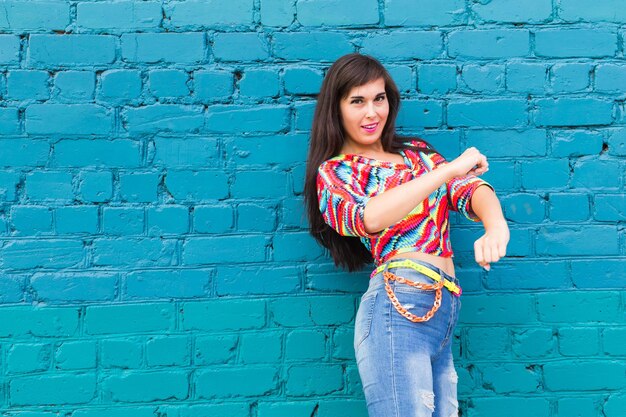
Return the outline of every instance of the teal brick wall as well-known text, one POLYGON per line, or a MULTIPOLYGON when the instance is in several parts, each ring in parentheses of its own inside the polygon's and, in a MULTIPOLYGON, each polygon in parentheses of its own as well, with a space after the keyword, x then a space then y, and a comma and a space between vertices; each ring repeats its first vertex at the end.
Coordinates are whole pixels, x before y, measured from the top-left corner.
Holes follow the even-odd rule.
POLYGON ((0 416, 5 417, 367 417, 352 346, 354 315, 370 271, 350 274, 340 271, 309 236, 302 206, 304 167, 316 93, 331 62, 343 54, 358 51, 378 57, 389 69, 404 95, 397 125, 403 133, 423 136, 450 158, 475 145, 491 159, 486 177, 497 189, 512 230, 508 255, 487 274, 473 263, 472 245, 482 229, 454 215, 453 243, 464 292, 461 320, 454 342, 463 417, 623 417, 626 413, 626 273, 625 125, 626 65, 623 61, 626 13, 621 1, 559 0, 367 0, 354 4, 345 0, 9 1, 0 3, 0 361, 0 416))

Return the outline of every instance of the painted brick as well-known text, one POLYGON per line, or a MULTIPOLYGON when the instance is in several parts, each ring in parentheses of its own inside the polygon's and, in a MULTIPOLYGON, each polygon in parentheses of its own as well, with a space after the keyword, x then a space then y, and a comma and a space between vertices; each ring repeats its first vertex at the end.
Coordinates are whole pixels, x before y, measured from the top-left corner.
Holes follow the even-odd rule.
POLYGON ((203 102, 215 100, 221 100, 226 99, 233 94, 233 74, 226 71, 196 71, 194 74, 194 83, 195 87, 194 92, 195 96, 203 102))
POLYGON ((462 83, 461 90, 469 92, 494 93, 504 89, 505 79, 505 67, 501 65, 473 65, 471 64, 462 66, 461 79, 462 83))
POLYGON ((169 5, 171 9, 167 14, 170 19, 172 27, 184 27, 188 26, 197 27, 211 27, 226 28, 230 26, 244 25, 248 25, 252 24, 253 12, 253 0, 236 0, 226 3, 226 4, 217 0, 204 1, 194 0, 187 0, 169 5))
POLYGON ((48 99, 50 95, 48 84, 48 73, 44 71, 14 70, 7 73, 7 98, 11 100, 34 100, 36 101, 48 99))
POLYGON ((175 318, 174 304, 161 303, 155 304, 149 304, 135 304, 115 305, 89 306, 86 309, 85 324, 86 333, 94 335, 99 334, 109 334, 134 333, 158 331, 168 331, 173 329, 175 318))
POLYGON ((298 261, 313 260, 319 258, 322 254, 322 249, 312 237, 306 232, 295 232, 293 233, 283 233, 275 235, 273 243, 273 259, 276 261, 298 261))
POLYGON ((273 294, 295 293, 301 288, 299 272, 296 268, 289 266, 278 267, 272 266, 267 268, 253 267, 254 268, 244 267, 234 269, 230 267, 225 267, 218 269, 215 281, 216 292, 218 296, 230 295, 273 294))
POLYGON ((612 1, 604 2, 597 4, 590 0, 563 0, 560 5, 559 12, 559 17, 566 21, 573 22, 582 21, 586 21, 590 22, 597 21, 620 22, 626 19, 626 14, 623 9, 616 7, 619 3, 612 1))
POLYGON ((295 107, 295 127, 297 131, 310 131, 311 129, 314 113, 315 107, 313 103, 298 103, 295 107))
MULTIPOLYGON (((482 153, 488 157, 524 157, 545 156, 547 140, 546 131, 541 129, 534 129, 518 131, 508 130, 504 131, 488 130, 484 129, 476 130, 466 130, 466 142, 468 147, 473 146, 479 149, 482 153)), ((490 170, 492 169, 490 160, 490 170)))
POLYGON ((607 360, 603 361, 594 360, 596 361, 573 361, 548 363, 543 366, 544 374, 545 387, 552 391, 606 390, 623 388, 623 378, 623 374, 626 370, 626 365, 620 362, 607 360), (588 375, 584 378, 577 378, 576 375, 588 375))
POLYGON ((123 201, 134 203, 146 203, 155 202, 157 199, 157 191, 159 180, 159 174, 152 172, 134 172, 132 173, 122 173, 119 175, 120 195, 123 201))
POLYGON ((1 274, 0 277, 0 303, 4 304, 17 303, 23 301, 24 297, 24 291, 26 287, 26 281, 25 277, 13 275, 1 274))
POLYGON ((235 173, 235 180, 231 187, 232 195, 237 198, 277 198, 286 194, 286 188, 287 180, 285 172, 269 171, 243 171, 235 173))
POLYGON ((73 267, 80 265, 83 261, 84 256, 83 243, 79 241, 51 240, 21 240, 17 241, 11 241, 4 246, 0 259, 2 267, 12 269, 29 269, 38 267, 55 268, 73 267), (38 253, 37 257, 32 256, 33 253, 38 253))
POLYGON ((409 66, 393 66, 389 65, 387 69, 390 75, 396 84, 400 92, 409 92, 415 90, 415 81, 413 77, 413 69, 409 66))
POLYGON ((540 262, 536 261, 529 263, 508 263, 505 259, 495 266, 489 273, 486 278, 485 285, 488 289, 508 290, 519 289, 565 289, 572 288, 572 284, 569 278, 568 263, 555 261, 545 262, 540 262), (550 280, 545 278, 550 276, 550 280))
POLYGON ((89 3, 78 3, 76 22, 80 27, 87 29, 125 30, 146 29, 159 26, 162 18, 161 3, 153 1, 137 2, 131 1, 107 2, 89 3))
POLYGON ((20 126, 18 118, 18 113, 17 109, 13 108, 2 108, 0 111, 0 133, 5 134, 12 134, 19 133, 20 129, 20 126))
POLYGON ((493 328, 471 327, 466 330, 464 340, 467 347, 467 357, 471 359, 492 358, 503 358, 508 357, 509 353, 507 348, 510 344, 510 338, 508 330, 504 328, 493 328))
POLYGON ((70 24, 70 11, 69 4, 65 3, 50 2, 44 1, 38 2, 35 9, 25 1, 8 1, 3 3, 0 24, 0 28, 4 30, 23 31, 58 30, 63 30, 70 24))
POLYGON ((557 159, 543 159, 539 160, 534 160, 521 163, 522 181, 522 185, 526 190, 549 189, 563 189, 567 187, 570 174, 570 168, 567 160, 557 159))
POLYGON ((237 335, 225 334, 221 334, 217 336, 201 336, 197 337, 194 346, 194 365, 202 365, 225 364, 231 362, 233 362, 236 356, 238 345, 238 339, 237 335))
POLYGON ((52 231, 52 211, 49 207, 39 206, 23 206, 15 205, 11 207, 10 213, 12 228, 17 235, 31 235, 50 234, 52 231))
POLYGON ((519 194, 511 194, 506 196, 501 199, 505 214, 507 219, 513 222, 520 223, 540 223, 546 218, 546 201, 539 196, 534 194, 521 193, 519 194))
POLYGON ((496 323, 527 324, 534 316, 533 309, 534 301, 530 296, 523 294, 517 295, 470 295, 466 296, 463 303, 464 315, 460 320, 464 323, 496 323))
POLYGON ((193 213, 193 227, 195 232, 200 233, 220 233, 232 230, 234 226, 234 209, 230 206, 211 205, 213 206, 196 206, 193 213))
POLYGON ((258 33, 217 33, 214 38, 213 47, 213 51, 216 61, 235 62, 246 62, 263 61, 269 58, 269 42, 265 37, 258 33))
POLYGON ((558 412, 554 417, 579 416, 589 416, 596 415, 597 411, 596 407, 592 398, 563 398, 558 401, 558 412))
POLYGON ((472 401, 472 407, 468 409, 468 417, 494 417, 500 415, 503 410, 507 410, 507 417, 523 417, 529 414, 534 415, 540 415, 545 416, 550 415, 551 406, 548 398, 534 398, 510 396, 501 396, 493 398, 477 398, 472 401))
MULTIPOLYGON (((26 139, 7 139, 3 138, 0 142, 0 166, 5 166, 14 168, 21 166, 44 166, 48 158, 50 151, 50 146, 47 141, 42 141, 26 139)), ((10 195, 15 196, 15 190, 10 195)))
POLYGON ((530 36, 528 30, 518 30, 494 29, 492 30, 465 30, 452 32, 448 36, 448 53, 451 57, 464 59, 468 58, 475 59, 524 57, 529 54, 530 44, 530 36))
POLYGON ((13 64, 18 63, 19 58, 20 42, 19 37, 12 35, 2 34, 0 37, 0 63, 5 64, 13 64))
POLYGON ((362 3, 358 9, 355 9, 347 3, 335 0, 300 0, 297 4, 297 13, 298 21, 304 26, 356 26, 377 24, 379 21, 378 4, 376 0, 367 0, 362 3))
POLYGON ((523 358, 544 358, 552 356, 555 350, 555 343, 553 333, 550 328, 530 328, 526 329, 517 329, 512 331, 512 350, 516 357, 523 358))
POLYGON ((600 63, 595 70, 595 90, 603 92, 618 92, 626 89, 626 66, 618 64, 606 63, 600 63))
POLYGON ((544 92, 545 85, 547 81, 548 73, 548 66, 541 63, 512 62, 507 64, 506 73, 506 84, 507 90, 515 92, 541 94, 544 92))
POLYGON ((182 366, 189 365, 190 361, 190 351, 189 338, 186 336, 158 336, 160 337, 149 338, 146 343, 146 357, 148 366, 182 366))
POLYGON ((108 368, 122 368, 126 369, 133 368, 139 368, 143 361, 143 357, 141 340, 137 338, 127 338, 123 339, 105 339, 100 342, 100 362, 103 367, 108 368))
POLYGON ((578 260, 572 262, 571 272, 573 282, 577 288, 583 289, 590 288, 594 289, 601 288, 622 288, 624 284, 624 277, 622 271, 625 265, 624 260, 614 260, 606 259, 601 262, 594 260, 578 260))
POLYGON ((224 146, 228 160, 233 162, 238 167, 249 165, 255 165, 266 168, 273 165, 286 166, 290 166, 300 163, 306 159, 307 154, 308 140, 307 135, 301 134, 289 134, 287 135, 278 135, 259 137, 251 137, 243 139, 239 138, 225 141, 224 146))
POLYGON ((295 1, 291 0, 287 2, 283 0, 262 0, 260 13, 261 15, 261 24, 269 26, 279 26, 286 27, 293 23, 296 12, 295 7, 295 1))
POLYGON ((284 130, 288 125, 289 112, 287 106, 259 106, 251 107, 238 105, 236 106, 212 106, 207 115, 206 129, 210 132, 215 133, 241 133, 253 131, 256 133, 276 133, 284 130))
POLYGON ((617 50, 617 34, 613 31, 605 29, 595 28, 593 30, 587 29, 562 29, 546 29, 540 30, 535 33, 535 55, 542 57, 554 57, 558 58, 575 57, 609 57, 614 56, 617 50))
POLYGON ((286 33, 278 32, 274 34, 273 45, 274 57, 291 61, 298 60, 333 61, 345 54, 354 52, 354 48, 349 42, 348 38, 343 33, 323 32, 314 32, 286 33))
POLYGON ((573 327, 559 329, 558 337, 559 345, 559 351, 562 355, 567 356, 581 357, 594 355, 598 352, 600 341, 597 328, 577 328, 573 327))
POLYGON ((279 93, 279 81, 278 74, 275 70, 255 69, 244 71, 242 78, 239 83, 239 90, 241 95, 247 97, 276 97, 279 93))
POLYGON ((38 307, 34 308, 30 306, 10 307, 3 306, 1 310, 4 320, 0 324, 0 335, 3 337, 16 337, 28 335, 38 337, 69 337, 77 335, 79 330, 79 309, 75 308, 38 307))
POLYGON ((448 115, 448 125, 455 127, 469 126, 476 127, 519 127, 526 126, 528 117, 527 112, 527 104, 525 100, 509 99, 495 99, 493 100, 484 100, 458 101, 449 103, 447 107, 448 115))
POLYGON ((51 345, 47 344, 32 343, 13 344, 8 350, 6 358, 6 365, 7 373, 30 373, 49 369, 52 355, 51 345))
POLYGON ((63 370, 90 369, 94 369, 96 366, 96 341, 66 341, 61 343, 56 347, 54 357, 54 365, 56 369, 63 370))
POLYGON ((457 69, 455 65, 443 64, 423 64, 418 67, 418 90, 423 93, 428 94, 445 94, 454 91, 457 85, 456 79, 457 73, 457 69))
POLYGON ((163 206, 157 207, 148 208, 146 213, 147 217, 147 232, 149 236, 177 235, 187 233, 189 229, 189 209, 185 206, 163 206))
POLYGON ((582 228, 574 227, 560 227, 556 226, 541 228, 538 233, 536 243, 536 250, 538 255, 543 256, 561 256, 584 255, 617 255, 619 251, 618 235, 617 230, 609 226, 603 226, 595 225, 582 228), (593 245, 580 245, 579 242, 592 242, 596 243, 593 245))
POLYGON ((324 395, 342 389, 343 385, 342 370, 340 366, 336 365, 295 365, 287 369, 287 376, 286 391, 287 395, 303 396, 318 395, 324 395))
POLYGON ((28 64, 35 66, 79 66, 104 65, 113 63, 115 59, 115 37, 107 35, 71 34, 61 36, 57 35, 34 34, 29 37, 28 64))
POLYGON ((626 328, 620 327, 622 328, 606 328, 602 330, 603 350, 606 353, 612 355, 623 355, 626 351, 625 347, 626 335, 626 328))
POLYGON ((304 207, 304 202, 301 198, 293 199, 291 198, 283 200, 282 205, 282 209, 279 220, 279 225, 284 228, 291 228, 300 229, 308 227, 308 221, 305 216, 304 207))
POLYGON ((524 364, 512 363, 503 363, 489 366, 486 366, 482 369, 483 383, 493 388, 494 392, 502 394, 511 393, 531 393, 536 391, 539 387, 541 383, 541 375, 536 368, 528 366, 524 364))
POLYGON ((590 214, 590 204, 588 195, 584 194, 562 193, 551 193, 549 196, 549 200, 550 212, 549 216, 552 221, 561 222, 580 222, 588 219, 590 214))
POLYGON ((387 34, 374 34, 362 40, 362 53, 374 56, 382 60, 387 59, 431 59, 436 58, 441 55, 443 48, 443 39, 441 33, 436 31, 419 31, 411 32, 398 31, 387 34))
POLYGON ((152 94, 157 97, 183 97, 189 95, 189 90, 187 83, 189 77, 187 73, 179 70, 156 70, 149 73, 149 88, 152 94))
POLYGON ((195 201, 213 199, 222 199, 228 197, 228 177, 222 171, 175 171, 169 170, 165 178, 165 185, 169 193, 177 200, 193 200, 195 201))
POLYGON ((143 234, 144 228, 144 212, 143 208, 120 207, 106 207, 102 209, 102 229, 105 234, 110 235, 128 235, 143 234))
POLYGON ((250 204, 242 204, 237 207, 237 230, 244 231, 255 231, 270 232, 275 229, 275 209, 258 205, 250 204))
POLYGON ((351 296, 337 296, 276 298, 271 304, 272 319, 277 324, 287 327, 300 327, 304 325, 341 325, 351 322, 355 314, 353 299, 351 296))
POLYGON ((580 160, 574 164, 571 185, 576 188, 583 188, 609 190, 619 188, 621 182, 620 178, 622 171, 618 161, 606 159, 595 159, 580 160))
POLYGON ((42 375, 16 378, 12 379, 9 385, 9 392, 11 405, 25 405, 80 404, 87 403, 96 397, 96 375, 90 373, 75 375, 70 374, 60 375, 42 375), (31 395, 34 392, 38 392, 36 396, 31 395))
POLYGON ((440 102, 432 100, 425 101, 405 100, 402 104, 396 122, 397 129, 410 129, 428 127, 437 127, 441 125, 443 120, 443 104, 440 102))
POLYGON ((80 167, 84 166, 105 167, 134 167, 141 164, 139 142, 121 139, 110 140, 82 140, 62 140, 55 144, 54 151, 54 159, 56 166, 74 166, 80 167))
POLYGON ((215 300, 200 302, 187 302, 182 305, 181 318, 181 328, 187 330, 205 330, 209 331, 228 330, 235 330, 256 329, 264 327, 265 323, 266 310, 265 301, 258 299, 249 299, 229 300, 226 299, 222 300, 215 300), (206 317, 212 317, 212 320, 206 320, 206 317))
POLYGON ((597 194, 594 198, 594 219, 601 221, 622 221, 626 220, 626 196, 622 194, 597 194))
POLYGON ((280 332, 272 332, 264 331, 260 333, 247 333, 242 335, 240 339, 240 345, 239 362, 246 365, 252 364, 263 363, 268 364, 275 363, 281 360, 282 354, 282 340, 280 332))
POLYGON ((205 297, 208 291, 210 283, 210 275, 208 271, 202 270, 169 270, 146 271, 137 271, 131 272, 124 278, 123 293, 123 298, 127 300, 163 298, 170 299, 205 297))
POLYGON ((104 135, 110 133, 112 129, 112 118, 111 112, 101 106, 88 104, 75 104, 71 105, 53 104, 34 104, 26 108, 26 132, 30 134, 51 134, 74 135, 104 135))
POLYGON ((118 402, 156 401, 168 399, 182 400, 187 398, 189 394, 188 378, 189 378, 188 372, 182 371, 131 372, 109 376, 102 381, 102 392, 105 398, 109 398, 113 401, 118 402))
POLYGON ((196 375, 195 390, 196 388, 196 397, 205 399, 220 398, 245 397, 257 397, 271 394, 278 389, 278 376, 276 367, 264 365, 266 366, 249 366, 243 367, 217 368, 199 371, 196 375))
POLYGON ((153 415, 154 407, 139 407, 135 406, 130 408, 126 407, 118 407, 116 408, 90 408, 80 409, 73 412, 76 417, 150 417, 153 415))
POLYGON ((126 110, 124 127, 131 133, 170 132, 195 132, 203 128, 204 124, 204 120, 203 109, 195 106, 174 105, 164 104, 157 104, 153 105, 136 108, 130 108, 126 110))
MULTIPOLYGON (((308 401, 305 402, 301 401, 293 402, 259 402, 258 407, 258 413, 259 417, 279 417, 287 415, 310 415, 316 408, 319 414, 319 407, 315 403, 308 401)), ((343 411, 345 414, 345 409, 343 411)))
POLYGON ((68 173, 62 172, 34 171, 27 175, 25 183, 26 194, 31 201, 50 201, 54 200, 71 201, 73 198, 72 175, 68 173))
POLYGON ((123 60, 128 62, 145 63, 152 63, 167 62, 183 64, 190 64, 199 63, 205 60, 205 40, 202 33, 144 33, 130 34, 126 33, 121 36, 121 47, 123 60))
POLYGON ((437 2, 432 2, 425 0, 412 1, 410 0, 389 0, 384 3, 384 11, 385 25, 390 26, 442 26, 458 24, 465 22, 465 3, 461 0, 444 0, 437 2))
POLYGON ((612 393, 604 405, 603 411, 607 417, 617 417, 623 413, 623 411, 626 407, 626 396, 613 394, 612 393))
POLYGON ((225 262, 254 262, 264 262, 267 242, 265 236, 253 235, 248 235, 246 236, 202 237, 187 239, 183 246, 183 253, 182 257, 184 265, 204 265, 225 262))
POLYGON ((99 266, 169 266, 175 261, 176 257, 175 252, 176 242, 171 240, 138 238, 138 239, 119 237, 120 238, 102 239, 94 240, 92 245, 93 255, 93 264, 99 266))
POLYGON ((556 132, 552 139, 552 146, 551 155, 557 157, 574 157, 593 154, 598 154, 602 151, 603 141, 602 135, 596 132, 582 131, 563 131, 561 132, 556 132))
POLYGON ((333 336, 332 349, 332 354, 333 358, 338 359, 355 360, 355 354, 353 346, 354 336, 354 331, 351 327, 350 329, 344 328, 340 328, 335 331, 333 336))
POLYGON ((111 172, 82 172, 79 177, 79 194, 82 200, 88 202, 100 203, 109 201, 113 195, 113 177, 111 172))
MULTIPOLYGON (((608 140, 609 154, 613 155, 622 156, 626 156, 626 129, 617 129, 611 132, 608 140)), ((598 148, 602 146, 600 145, 598 148)))
POLYGON ((551 90, 556 93, 571 92, 584 91, 590 86, 590 74, 592 70, 591 66, 587 64, 579 64, 574 63, 570 64, 556 64, 551 69, 551 90))
POLYGON ((365 415, 367 411, 366 405, 364 400, 330 400, 320 405, 318 416, 323 417, 330 417, 342 414, 348 417, 357 417, 365 415))
POLYGON ((54 87, 53 96, 59 99, 69 102, 91 101, 94 97, 95 91, 96 77, 94 72, 90 71, 62 71, 57 73, 54 79, 54 87))
POLYGON ((286 344, 285 359, 290 361, 313 360, 323 360, 326 356, 326 347, 328 336, 324 333, 318 330, 294 330, 289 332, 286 338, 286 344))
POLYGON ((87 273, 36 273, 31 278, 31 287, 35 290, 36 294, 35 299, 45 302, 109 301, 113 301, 116 295, 119 278, 117 274, 104 273, 98 272, 96 273, 91 272, 87 273))
POLYGON ((319 71, 308 68, 289 68, 284 71, 283 77, 286 93, 303 95, 312 94, 317 94, 321 86, 323 78, 323 74, 319 71))
POLYGON ((154 157, 151 164, 156 166, 177 167, 182 167, 195 166, 202 167, 215 166, 220 156, 218 152, 218 143, 216 139, 212 138, 189 138, 183 139, 169 137, 165 138, 155 138, 154 143, 154 157))
POLYGON ((618 293, 608 292, 573 292, 547 293, 537 294, 537 307, 540 320, 547 323, 553 323, 557 322, 572 323, 612 322, 619 321, 619 317, 620 301, 618 293))
POLYGON ((142 89, 142 83, 140 71, 130 70, 108 70, 101 75, 100 82, 100 88, 97 95, 99 100, 105 101, 114 104, 122 104, 127 103, 140 96, 142 89))
POLYGON ((535 120, 538 126, 586 126, 608 124, 612 122, 612 102, 608 100, 580 98, 559 98, 555 99, 545 99, 537 100, 536 104, 537 108, 535 116, 535 120))
POLYGON ((476 3, 472 4, 472 11, 478 16, 480 20, 487 22, 496 22, 499 24, 503 22, 518 23, 546 23, 552 20, 552 3, 548 0, 535 0, 522 4, 513 0, 504 0, 504 1, 481 3, 476 3))

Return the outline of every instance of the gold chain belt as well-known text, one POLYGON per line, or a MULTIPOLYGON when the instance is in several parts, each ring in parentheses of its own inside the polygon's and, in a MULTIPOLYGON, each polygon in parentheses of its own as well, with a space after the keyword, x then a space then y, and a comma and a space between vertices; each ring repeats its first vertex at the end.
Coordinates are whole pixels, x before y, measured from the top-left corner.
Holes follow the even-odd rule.
POLYGON ((415 263, 410 260, 404 260, 400 261, 392 261, 388 263, 388 268, 400 267, 411 268, 421 273, 434 280, 436 284, 427 284, 411 281, 384 270, 386 265, 381 265, 372 272, 372 276, 382 271, 385 282, 385 290, 394 308, 404 317, 413 322, 424 322, 430 320, 441 305, 442 293, 442 288, 445 287, 455 296, 459 297, 462 292, 461 288, 451 281, 441 276, 434 271, 420 264, 415 263), (418 316, 411 313, 400 304, 389 282, 389 281, 394 280, 401 284, 406 284, 422 290, 435 291, 435 299, 432 307, 424 316, 418 316))

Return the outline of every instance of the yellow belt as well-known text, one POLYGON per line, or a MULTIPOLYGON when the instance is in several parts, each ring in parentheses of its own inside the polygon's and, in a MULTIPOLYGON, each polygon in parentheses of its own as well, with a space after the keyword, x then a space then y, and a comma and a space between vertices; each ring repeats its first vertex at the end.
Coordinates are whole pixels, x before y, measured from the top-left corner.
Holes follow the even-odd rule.
POLYGON ((443 277, 439 274, 426 266, 419 264, 407 259, 399 261, 391 261, 378 267, 372 272, 371 277, 383 271, 385 267, 392 268, 410 268, 419 272, 437 282, 440 282, 443 278, 443 286, 449 290, 454 295, 458 297, 462 294, 462 289, 453 282, 443 277))

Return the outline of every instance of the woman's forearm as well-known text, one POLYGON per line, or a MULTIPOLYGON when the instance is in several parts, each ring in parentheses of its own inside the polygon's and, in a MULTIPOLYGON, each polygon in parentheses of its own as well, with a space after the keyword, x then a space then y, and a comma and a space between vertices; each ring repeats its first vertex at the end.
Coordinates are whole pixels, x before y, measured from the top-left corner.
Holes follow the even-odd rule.
POLYGON ((479 186, 474 192, 471 198, 471 206, 472 210, 481 220, 486 230, 495 227, 506 226, 506 222, 502 210, 500 203, 493 190, 486 186, 479 186))
POLYGON ((364 211, 364 220, 365 228, 368 233, 375 233, 388 227, 396 223, 405 217, 419 204, 427 198, 434 191, 453 177, 451 170, 445 164, 438 168, 412 180, 388 190, 370 199, 366 205, 364 211))

